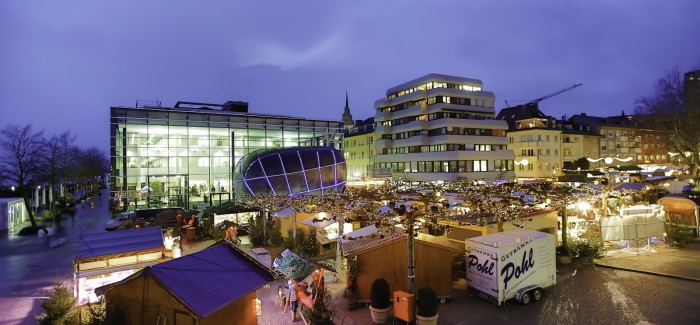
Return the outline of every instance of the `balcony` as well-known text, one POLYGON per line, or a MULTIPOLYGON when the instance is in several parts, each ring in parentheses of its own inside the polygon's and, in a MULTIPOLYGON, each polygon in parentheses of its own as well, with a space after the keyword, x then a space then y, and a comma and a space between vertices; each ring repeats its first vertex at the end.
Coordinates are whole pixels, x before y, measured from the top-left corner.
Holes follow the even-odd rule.
POLYGON ((380 134, 390 134, 392 131, 392 126, 390 125, 383 125, 379 124, 376 126, 375 133, 382 135, 380 134))
POLYGON ((390 139, 378 139, 377 141, 376 139, 375 145, 377 149, 377 151, 381 151, 378 149, 388 148, 392 147, 392 145, 393 141, 390 139))
POLYGON ((377 123, 391 119, 391 117, 393 113, 389 111, 382 112, 380 111, 376 111, 375 118, 375 123, 377 123))

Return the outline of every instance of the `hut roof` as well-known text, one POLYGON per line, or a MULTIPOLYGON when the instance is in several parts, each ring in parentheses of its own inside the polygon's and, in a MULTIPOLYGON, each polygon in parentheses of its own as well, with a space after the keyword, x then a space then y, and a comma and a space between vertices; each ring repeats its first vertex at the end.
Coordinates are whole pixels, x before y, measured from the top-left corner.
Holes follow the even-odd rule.
POLYGON ((178 300, 187 306, 200 317, 207 317, 224 307, 236 301, 251 292, 258 289, 276 277, 273 271, 256 261, 250 256, 233 245, 225 244, 219 244, 198 252, 148 267, 121 281, 98 288, 95 292, 100 293, 116 286, 127 283, 142 276, 148 275, 152 277, 170 292, 178 300))
POLYGON ((76 255, 76 259, 80 259, 108 255, 139 251, 164 247, 162 232, 161 227, 148 227, 144 228, 114 231, 110 232, 89 233, 81 235, 79 246, 76 255))

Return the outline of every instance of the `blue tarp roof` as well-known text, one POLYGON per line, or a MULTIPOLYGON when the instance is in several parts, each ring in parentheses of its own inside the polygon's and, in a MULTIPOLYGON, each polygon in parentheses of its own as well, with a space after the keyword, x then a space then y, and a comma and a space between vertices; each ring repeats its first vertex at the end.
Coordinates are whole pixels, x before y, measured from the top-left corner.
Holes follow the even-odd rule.
POLYGON ((76 256, 77 259, 137 251, 155 248, 160 248, 164 246, 161 227, 146 227, 146 228, 123 230, 108 232, 82 234, 76 256))
POLYGON ((642 191, 648 185, 645 183, 640 183, 624 182, 615 187, 615 190, 619 191, 623 190, 632 191, 642 191))
POLYGON ((178 297, 194 311, 203 317, 209 316, 220 309, 236 301, 251 292, 258 289, 268 282, 274 280, 271 271, 261 264, 254 262, 250 256, 226 244, 221 244, 198 252, 155 265, 145 270, 178 297))

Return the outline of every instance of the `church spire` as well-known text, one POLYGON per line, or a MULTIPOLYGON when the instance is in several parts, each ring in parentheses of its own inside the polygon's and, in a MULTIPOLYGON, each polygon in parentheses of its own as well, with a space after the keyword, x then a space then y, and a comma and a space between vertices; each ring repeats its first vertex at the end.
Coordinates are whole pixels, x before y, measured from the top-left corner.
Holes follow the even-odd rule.
POLYGON ((348 94, 346 89, 345 103, 344 114, 343 112, 342 120, 345 129, 349 129, 353 127, 354 125, 354 121, 350 112, 349 105, 348 94))

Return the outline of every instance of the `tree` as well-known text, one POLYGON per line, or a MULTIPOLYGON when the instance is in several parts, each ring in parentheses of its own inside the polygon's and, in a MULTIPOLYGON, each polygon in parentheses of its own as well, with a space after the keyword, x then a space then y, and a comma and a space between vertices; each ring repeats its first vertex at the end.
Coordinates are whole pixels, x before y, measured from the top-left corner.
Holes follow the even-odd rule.
POLYGON ((697 175, 699 159, 700 129, 696 126, 700 124, 700 110, 694 109, 686 109, 684 99, 684 81, 677 67, 667 71, 663 77, 656 82, 654 95, 637 99, 635 110, 637 114, 648 114, 654 117, 652 121, 656 126, 671 131, 671 136, 667 140, 669 152, 677 153, 679 158, 690 166, 692 175, 697 175))
POLYGON ((52 290, 45 290, 45 293, 48 299, 46 299, 41 302, 41 306, 44 312, 36 316, 36 318, 39 324, 79 324, 79 309, 76 304, 76 299, 73 295, 72 290, 60 282, 56 281, 52 290))
POLYGON ((109 162, 105 154, 101 150, 96 147, 91 147, 84 150, 77 150, 78 154, 76 159, 79 163, 76 167, 78 178, 88 193, 93 192, 97 189, 97 181, 103 178, 109 170, 109 162))
MULTIPOLYGON (((42 163, 41 176, 42 179, 48 182, 50 191, 54 191, 55 187, 61 180, 65 181, 65 177, 61 178, 66 173, 68 158, 70 154, 71 143, 74 141, 75 137, 70 135, 70 131, 67 131, 56 136, 53 136, 44 142, 44 154, 42 163)), ((46 202, 52 214, 54 214, 55 203, 50 200, 46 202)), ((61 216, 60 211, 56 218, 57 225, 60 225, 61 216)))
POLYGON ((23 126, 19 126, 10 124, 0 131, 0 175, 7 180, 16 184, 18 190, 24 201, 28 215, 33 227, 36 229, 37 225, 31 204, 32 191, 36 187, 41 175, 41 170, 44 153, 44 145, 43 130, 35 132, 30 124, 23 126))

